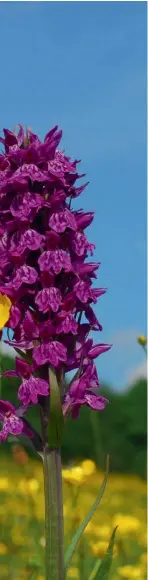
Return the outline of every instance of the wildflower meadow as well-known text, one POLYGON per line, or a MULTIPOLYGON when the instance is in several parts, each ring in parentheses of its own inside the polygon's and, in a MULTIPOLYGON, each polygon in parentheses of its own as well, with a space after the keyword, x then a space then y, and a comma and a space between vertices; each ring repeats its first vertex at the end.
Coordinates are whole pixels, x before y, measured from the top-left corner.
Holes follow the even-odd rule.
MULTIPOLYGON (((101 560, 106 552, 111 534, 115 526, 118 526, 110 576, 111 580, 146 580, 147 573, 146 501, 146 483, 140 477, 120 474, 109 474, 107 486, 99 508, 85 529, 83 537, 78 546, 76 555, 72 559, 67 578, 85 580, 95 578, 95 562, 101 560)), ((0 579, 21 580, 29 579, 44 580, 44 554, 45 546, 44 523, 44 500, 42 466, 40 462, 30 459, 24 448, 14 443, 12 453, 8 458, 1 459, 0 494, 0 516, 1 524, 0 547, 0 579)), ((96 468, 95 463, 91 460, 84 460, 80 463, 63 469, 65 544, 67 545, 95 499, 103 479, 103 472, 96 468)))

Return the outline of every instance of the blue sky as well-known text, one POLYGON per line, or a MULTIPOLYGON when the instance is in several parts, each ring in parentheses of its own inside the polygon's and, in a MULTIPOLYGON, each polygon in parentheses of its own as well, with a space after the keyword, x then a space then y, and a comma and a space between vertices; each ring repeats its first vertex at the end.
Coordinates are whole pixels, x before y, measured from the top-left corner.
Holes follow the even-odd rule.
POLYGON ((83 197, 79 198, 79 204, 86 210, 96 210, 95 220, 90 229, 89 238, 96 243, 95 258, 102 262, 98 277, 99 285, 109 288, 107 294, 101 298, 95 309, 104 328, 100 341, 113 343, 113 349, 99 358, 98 367, 100 378, 108 382, 118 389, 123 387, 135 376, 144 371, 145 359, 143 352, 136 342, 136 335, 146 333, 146 2, 0 2, 1 67, 0 114, 0 131, 4 127, 12 128, 18 123, 27 124, 42 137, 56 123, 63 129, 63 147, 69 155, 82 159, 81 170, 85 172, 90 183, 83 197))

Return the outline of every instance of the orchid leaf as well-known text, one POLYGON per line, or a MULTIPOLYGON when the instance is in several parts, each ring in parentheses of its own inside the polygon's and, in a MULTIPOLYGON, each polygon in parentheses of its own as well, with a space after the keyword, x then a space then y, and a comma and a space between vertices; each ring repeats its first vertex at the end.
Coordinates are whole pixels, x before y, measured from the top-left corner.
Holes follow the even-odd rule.
POLYGON ((105 490, 108 476, 109 468, 109 458, 107 455, 106 467, 106 471, 104 479, 98 496, 96 500, 90 509, 88 513, 81 524, 80 525, 75 534, 70 545, 67 550, 65 557, 65 569, 67 570, 69 567, 70 562, 75 550, 82 535, 84 531, 84 530, 94 514, 97 508, 100 503, 105 490))

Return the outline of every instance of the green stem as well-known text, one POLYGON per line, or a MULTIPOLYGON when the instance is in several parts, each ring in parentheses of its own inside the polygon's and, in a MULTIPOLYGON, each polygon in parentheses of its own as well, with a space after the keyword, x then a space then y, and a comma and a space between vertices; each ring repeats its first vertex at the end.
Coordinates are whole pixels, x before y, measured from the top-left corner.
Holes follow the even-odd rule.
POLYGON ((45 508, 45 534, 46 546, 45 550, 46 566, 46 580, 64 580, 63 542, 63 513, 62 490, 62 479, 61 458, 59 449, 54 449, 50 450, 46 445, 44 449, 43 467, 44 471, 45 508))

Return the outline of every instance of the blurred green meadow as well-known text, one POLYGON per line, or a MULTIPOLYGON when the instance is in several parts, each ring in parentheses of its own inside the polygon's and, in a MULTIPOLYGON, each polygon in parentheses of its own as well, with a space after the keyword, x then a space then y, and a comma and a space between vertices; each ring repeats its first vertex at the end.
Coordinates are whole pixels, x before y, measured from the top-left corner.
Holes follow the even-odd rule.
MULTIPOLYGON (((87 409, 83 409, 77 422, 69 420, 66 425, 62 447, 64 499, 65 545, 69 543, 74 532, 98 494, 102 482, 106 454, 110 454, 110 473, 106 490, 98 510, 89 524, 74 556, 68 574, 68 578, 87 580, 97 559, 101 559, 106 552, 110 536, 115 526, 118 526, 115 545, 113 562, 110 576, 111 580, 136 578, 142 580, 146 580, 146 380, 141 380, 121 394, 114 393, 108 386, 102 386, 100 390, 111 401, 103 413, 94 414, 87 409)), ((37 460, 31 444, 24 438, 19 441, 11 436, 8 441, 1 446, 0 495, 0 578, 5 580, 44 579, 44 504, 42 466, 40 459, 37 460)), ((10 399, 15 404, 17 381, 4 378, 1 385, 1 398, 10 399)), ((27 413, 35 427, 39 430, 39 419, 36 406, 27 413)), ((3 356, 2 366, 5 370, 12 367, 12 360, 3 356)))

